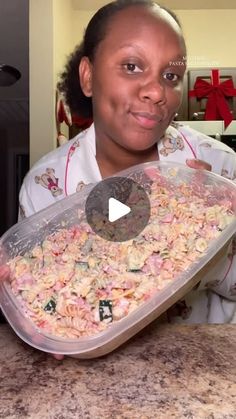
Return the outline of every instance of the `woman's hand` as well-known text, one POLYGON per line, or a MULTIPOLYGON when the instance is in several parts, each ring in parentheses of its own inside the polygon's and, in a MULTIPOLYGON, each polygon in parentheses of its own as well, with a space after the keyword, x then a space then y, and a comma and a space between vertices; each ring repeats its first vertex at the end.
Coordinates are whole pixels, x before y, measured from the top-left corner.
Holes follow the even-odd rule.
POLYGON ((190 168, 196 169, 200 169, 210 171, 212 170, 212 166, 206 162, 198 159, 188 159, 187 158, 186 163, 190 168))
POLYGON ((64 359, 64 355, 60 354, 53 354, 52 356, 57 360, 63 360, 64 359))

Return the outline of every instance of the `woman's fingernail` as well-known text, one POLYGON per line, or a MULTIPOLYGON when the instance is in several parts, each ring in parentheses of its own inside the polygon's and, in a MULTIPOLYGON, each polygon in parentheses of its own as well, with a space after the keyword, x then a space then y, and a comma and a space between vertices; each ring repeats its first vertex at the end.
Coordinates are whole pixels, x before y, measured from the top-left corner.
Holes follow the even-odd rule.
POLYGON ((64 356, 65 355, 57 354, 53 354, 53 357, 57 360, 63 360, 64 356))

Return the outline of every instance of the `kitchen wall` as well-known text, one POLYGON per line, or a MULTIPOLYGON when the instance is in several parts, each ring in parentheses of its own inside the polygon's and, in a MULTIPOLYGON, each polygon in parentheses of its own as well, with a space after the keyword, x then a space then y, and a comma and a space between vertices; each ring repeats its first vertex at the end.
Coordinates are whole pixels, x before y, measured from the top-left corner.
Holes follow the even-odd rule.
MULTIPOLYGON (((58 77, 68 55, 80 41, 87 23, 95 11, 72 9, 73 2, 66 0, 30 0, 30 67, 31 73, 30 80, 30 100, 31 104, 30 111, 30 161, 31 165, 43 155, 56 147, 55 106, 55 90, 58 77)), ((187 42, 189 67, 236 67, 236 53, 234 27, 236 20, 236 9, 218 10, 205 10, 175 10, 176 14, 180 19, 187 42)))
MULTIPOLYGON (((218 10, 210 9, 212 10, 205 9, 203 10, 174 10, 180 20, 186 40, 188 53, 188 65, 192 67, 210 67, 214 66, 225 67, 236 67, 236 54, 235 33, 236 9, 218 10)), ((72 43, 75 44, 81 39, 86 24, 95 11, 81 11, 75 10, 72 16, 72 43)), ((164 0, 162 3, 165 4, 164 0)))
POLYGON ((30 166, 34 163, 42 156, 56 147, 55 99, 55 92, 57 80, 66 60, 67 55, 71 52, 74 44, 71 31, 72 13, 69 0, 30 0, 30 166))
POLYGON ((177 10, 176 12, 179 17, 182 24, 184 34, 186 39, 188 54, 188 65, 191 67, 236 67, 236 49, 234 29, 236 18, 236 9, 220 10, 213 10, 177 10))

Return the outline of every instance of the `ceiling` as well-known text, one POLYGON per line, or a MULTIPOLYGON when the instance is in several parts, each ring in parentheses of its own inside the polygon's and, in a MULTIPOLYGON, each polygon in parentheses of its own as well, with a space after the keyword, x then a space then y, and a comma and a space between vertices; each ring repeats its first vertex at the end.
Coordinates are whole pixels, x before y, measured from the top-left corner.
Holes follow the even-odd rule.
POLYGON ((0 63, 14 66, 21 72, 22 76, 14 85, 7 87, 0 87, 0 127, 10 123, 12 124, 18 122, 27 122, 29 118, 28 112, 29 108, 29 23, 29 11, 28 0, 0 0, 0 63))
MULTIPOLYGON (((188 9, 188 10, 195 9, 236 9, 236 0, 177 0, 161 0, 155 2, 174 10, 183 9, 181 10, 188 9)), ((110 0, 71 0, 74 9, 79 10, 95 10, 106 4, 110 0)))

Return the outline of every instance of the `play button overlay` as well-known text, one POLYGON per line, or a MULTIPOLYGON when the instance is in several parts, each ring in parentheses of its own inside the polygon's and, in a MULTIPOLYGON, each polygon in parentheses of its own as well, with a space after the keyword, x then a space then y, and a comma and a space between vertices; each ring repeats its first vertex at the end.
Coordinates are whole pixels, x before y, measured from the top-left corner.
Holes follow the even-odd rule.
POLYGON ((130 213, 131 209, 131 208, 117 200, 113 198, 109 198, 108 214, 108 218, 110 222, 112 222, 116 221, 122 217, 130 213))
POLYGON ((87 221, 94 233, 106 240, 118 242, 126 241, 134 238, 139 235, 148 223, 150 216, 150 203, 148 195, 143 187, 135 181, 129 178, 121 177, 111 177, 99 182, 91 191, 86 201, 85 208, 87 221))

